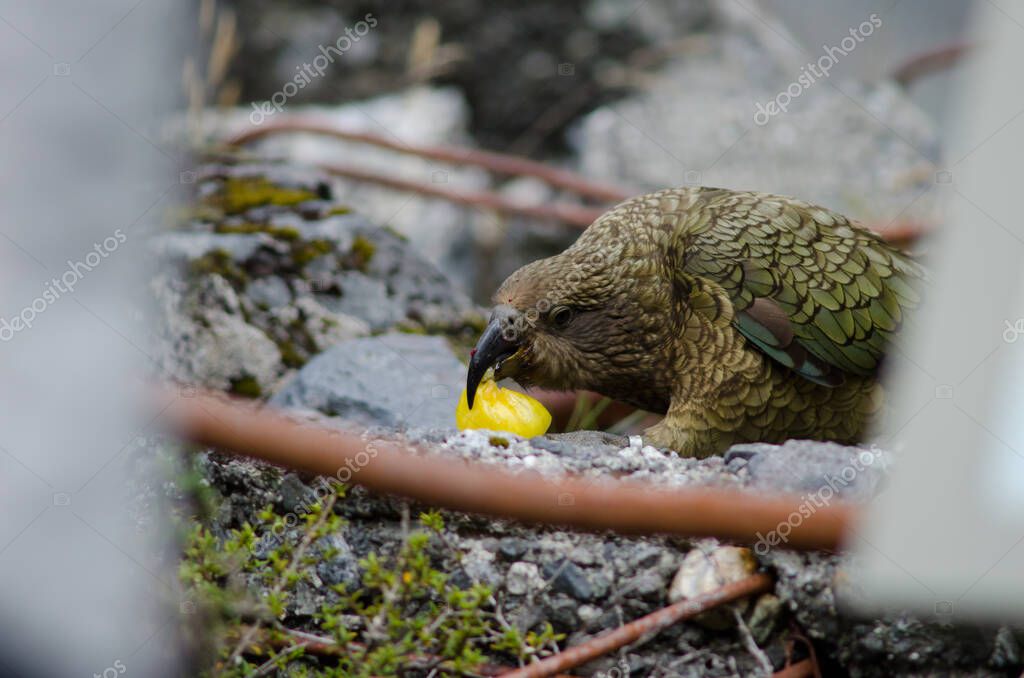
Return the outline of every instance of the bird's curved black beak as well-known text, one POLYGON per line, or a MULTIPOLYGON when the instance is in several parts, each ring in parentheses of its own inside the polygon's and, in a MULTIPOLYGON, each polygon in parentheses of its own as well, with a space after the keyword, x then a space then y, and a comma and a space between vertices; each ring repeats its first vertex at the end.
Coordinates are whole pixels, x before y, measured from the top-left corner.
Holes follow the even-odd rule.
POLYGON ((477 388, 488 368, 500 366, 501 362, 513 355, 519 348, 518 338, 519 334, 514 322, 517 312, 511 306, 501 305, 495 308, 485 329, 471 355, 467 376, 467 400, 469 408, 472 409, 477 388))

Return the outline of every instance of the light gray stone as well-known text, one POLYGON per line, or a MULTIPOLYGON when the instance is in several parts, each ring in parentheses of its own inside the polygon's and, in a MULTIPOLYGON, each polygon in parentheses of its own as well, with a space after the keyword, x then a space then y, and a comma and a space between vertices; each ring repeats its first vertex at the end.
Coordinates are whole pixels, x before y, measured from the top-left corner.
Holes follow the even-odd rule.
POLYGON ((896 216, 927 221, 938 216, 936 203, 926 190, 934 185, 939 141, 929 120, 896 85, 885 81, 870 84, 821 78, 793 97, 786 113, 754 117, 800 76, 806 55, 784 57, 766 48, 763 27, 755 22, 745 26, 732 26, 708 41, 707 48, 668 63, 639 94, 595 110, 582 120, 574 138, 582 173, 641 190, 696 185, 768 192, 794 196, 829 207, 860 221, 888 223, 896 216))
POLYGON ((272 398, 271 403, 278 406, 312 408, 360 426, 381 425, 396 428, 453 426, 456 405, 464 382, 465 368, 455 357, 443 338, 393 333, 341 342, 317 356, 301 369, 294 379, 272 398))

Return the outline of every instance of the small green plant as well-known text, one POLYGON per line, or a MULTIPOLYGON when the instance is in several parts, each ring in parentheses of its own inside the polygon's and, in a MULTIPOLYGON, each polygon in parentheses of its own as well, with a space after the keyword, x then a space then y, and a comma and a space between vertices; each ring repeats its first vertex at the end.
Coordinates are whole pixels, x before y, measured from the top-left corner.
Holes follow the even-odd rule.
POLYGON ((289 616, 289 599, 299 581, 313 581, 316 563, 334 555, 330 549, 318 545, 321 539, 344 527, 332 508, 341 495, 333 494, 301 516, 301 530, 287 530, 288 521, 267 508, 259 516, 256 526, 247 524, 220 539, 201 524, 190 529, 179 575, 190 599, 204 611, 210 629, 220 641, 209 675, 241 676, 278 669, 293 675, 338 676, 373 676, 418 673, 455 676, 475 675, 484 663, 522 663, 555 650, 562 637, 549 625, 525 633, 505 622, 490 589, 478 583, 463 589, 450 583, 448 574, 437 568, 438 551, 458 558, 446 538, 444 518, 436 510, 419 515, 420 528, 407 531, 396 551, 387 557, 373 552, 360 561, 361 584, 350 591, 342 585, 333 586, 313 620, 302 625, 334 642, 328 653, 321 647, 313 657, 293 628, 301 623, 289 616), (259 602, 254 604, 249 591, 260 590, 259 602))

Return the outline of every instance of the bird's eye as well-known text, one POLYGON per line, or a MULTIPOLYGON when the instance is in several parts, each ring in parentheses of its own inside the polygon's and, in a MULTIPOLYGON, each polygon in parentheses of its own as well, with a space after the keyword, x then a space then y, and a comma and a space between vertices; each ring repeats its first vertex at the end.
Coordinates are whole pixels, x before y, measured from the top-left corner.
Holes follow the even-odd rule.
POLYGON ((556 306, 550 313, 550 318, 553 325, 560 328, 564 328, 568 326, 573 317, 573 313, 571 309, 565 306, 556 306))

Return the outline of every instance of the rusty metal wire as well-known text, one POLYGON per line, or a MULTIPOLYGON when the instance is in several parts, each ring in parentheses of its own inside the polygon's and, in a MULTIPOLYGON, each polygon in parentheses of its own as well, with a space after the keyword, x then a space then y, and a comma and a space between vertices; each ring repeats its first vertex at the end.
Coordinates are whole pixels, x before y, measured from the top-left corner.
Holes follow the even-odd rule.
POLYGON ((503 674, 503 678, 543 678, 577 666, 629 644, 648 634, 655 633, 677 622, 694 617, 711 609, 746 596, 769 591, 773 585, 771 577, 763 573, 754 575, 694 598, 677 602, 560 653, 520 669, 503 674))
MULTIPOLYGON (((579 479, 549 480, 535 474, 512 474, 487 465, 451 460, 420 450, 381 441, 365 441, 358 436, 293 421, 280 413, 211 395, 198 394, 187 397, 175 397, 164 412, 175 430, 192 441, 304 471, 337 477, 344 468, 346 481, 452 509, 593 530, 610 529, 628 533, 672 533, 697 536, 714 535, 751 542, 758 532, 774 530, 799 505, 796 498, 767 498, 720 490, 669 490, 637 483, 584 481, 579 479)), ((772 589, 771 577, 758 574, 699 597, 674 604, 554 656, 502 676, 552 676, 635 641, 648 634, 732 600, 772 589)), ((821 510, 790 533, 791 546, 834 548, 849 521, 848 507, 831 507, 821 510)), ((291 639, 313 653, 335 654, 341 651, 318 637, 305 634, 291 639)))
POLYGON ((570 171, 551 167, 545 164, 517 156, 469 148, 412 144, 369 132, 345 130, 329 124, 301 118, 287 118, 270 124, 251 128, 229 139, 226 143, 233 146, 240 146, 261 138, 282 133, 313 133, 368 144, 408 154, 452 164, 477 166, 499 174, 514 176, 532 176, 540 179, 552 186, 570 191, 579 195, 606 202, 618 202, 633 194, 618 187, 589 179, 570 171))
MULTIPOLYGON (((586 228, 612 204, 639 193, 583 177, 576 173, 517 156, 467 148, 410 144, 373 133, 345 130, 326 123, 300 118, 288 118, 276 122, 249 129, 225 141, 229 146, 239 146, 275 134, 298 133, 320 134, 350 141, 365 143, 407 154, 454 164, 477 166, 499 174, 514 176, 534 176, 553 186, 605 203, 606 208, 563 202, 544 205, 521 205, 493 191, 456 189, 338 164, 322 164, 319 168, 334 175, 383 186, 397 190, 435 197, 459 204, 540 219, 556 221, 580 228, 586 228)), ((908 246, 929 230, 923 223, 901 221, 888 224, 868 224, 867 226, 898 246, 908 246)), ((918 68, 937 68, 927 62, 918 68)), ((917 77, 913 72, 908 77, 917 77)))
MULTIPOLYGON (((298 423, 268 409, 259 410, 205 394, 187 398, 176 397, 165 413, 174 428, 188 440, 299 470, 340 478, 374 491, 397 495, 454 510, 593 531, 610 530, 630 534, 668 534, 717 537, 751 543, 781 526, 799 508, 799 497, 771 497, 734 490, 706 488, 670 489, 640 482, 586 480, 575 477, 552 479, 530 472, 514 474, 491 465, 455 460, 392 442, 362 440, 359 436, 298 423)), ((790 530, 787 547, 807 549, 837 549, 855 514, 853 506, 837 504, 821 508, 790 530)))
POLYGON ((893 71, 892 78, 903 87, 907 87, 920 77, 946 69, 957 64, 974 47, 968 43, 959 42, 941 46, 911 56, 893 71))
POLYGON ((816 674, 816 667, 813 659, 807 659, 790 665, 773 674, 772 678, 813 678, 816 674))
POLYGON ((497 192, 448 188, 443 185, 419 182, 348 166, 333 164, 321 164, 319 168, 331 174, 400 190, 444 199, 454 203, 486 209, 508 214, 515 214, 543 220, 551 220, 582 228, 589 225, 606 210, 573 203, 549 203, 545 205, 526 205, 510 200, 497 192))

